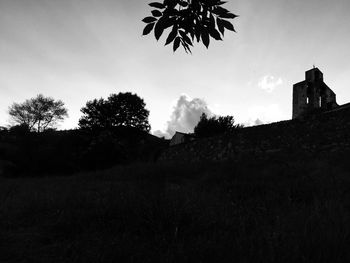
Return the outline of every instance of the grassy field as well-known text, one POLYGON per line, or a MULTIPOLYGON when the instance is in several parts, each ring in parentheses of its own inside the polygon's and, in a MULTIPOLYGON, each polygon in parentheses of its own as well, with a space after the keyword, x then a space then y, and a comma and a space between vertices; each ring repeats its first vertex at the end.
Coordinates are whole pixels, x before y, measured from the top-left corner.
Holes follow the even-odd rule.
POLYGON ((248 161, 243 163, 143 164, 115 167, 109 170, 67 176, 28 178, 0 178, 0 262, 215 262, 350 262, 350 165, 345 155, 335 158, 321 158, 309 160, 290 160, 283 162, 277 160, 261 161, 248 161))

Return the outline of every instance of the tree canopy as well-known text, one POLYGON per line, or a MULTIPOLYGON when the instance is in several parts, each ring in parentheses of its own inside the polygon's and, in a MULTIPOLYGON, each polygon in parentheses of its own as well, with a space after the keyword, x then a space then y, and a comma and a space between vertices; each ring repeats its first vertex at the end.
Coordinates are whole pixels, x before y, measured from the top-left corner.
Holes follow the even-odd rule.
POLYGON ((231 132, 238 128, 243 127, 240 125, 236 125, 234 122, 234 117, 232 116, 224 116, 216 117, 216 116, 208 118, 208 116, 204 113, 203 113, 200 118, 200 119, 198 123, 195 127, 194 129, 194 133, 196 137, 209 137, 218 134, 226 132, 231 132))
POLYGON ((171 30, 167 37, 165 45, 167 45, 173 42, 173 50, 176 51, 181 44, 186 52, 191 52, 190 46, 192 46, 195 39, 199 42, 201 41, 208 48, 210 42, 210 38, 217 40, 221 40, 224 35, 225 29, 235 32, 235 27, 226 19, 235 19, 237 16, 221 6, 227 2, 219 0, 164 0, 163 3, 157 2, 153 2, 148 5, 156 9, 151 11, 151 16, 145 17, 142 21, 147 24, 143 31, 143 35, 148 35, 153 29, 156 40, 159 40, 165 29, 171 28, 171 30))
POLYGON ((46 97, 41 94, 40 93, 37 97, 29 99, 22 103, 14 103, 10 106, 8 111, 12 121, 17 124, 27 126, 30 130, 34 130, 38 132, 44 131, 46 129, 54 127, 58 121, 62 121, 64 118, 68 116, 68 112, 61 100, 57 100, 57 101, 50 97, 46 97))
POLYGON ((148 121, 149 112, 145 107, 144 101, 138 96, 129 92, 124 93, 112 94, 106 99, 101 98, 86 102, 86 106, 81 109, 83 116, 80 118, 79 123, 80 128, 87 129, 103 129, 115 127, 131 127, 148 132, 151 129, 148 121))

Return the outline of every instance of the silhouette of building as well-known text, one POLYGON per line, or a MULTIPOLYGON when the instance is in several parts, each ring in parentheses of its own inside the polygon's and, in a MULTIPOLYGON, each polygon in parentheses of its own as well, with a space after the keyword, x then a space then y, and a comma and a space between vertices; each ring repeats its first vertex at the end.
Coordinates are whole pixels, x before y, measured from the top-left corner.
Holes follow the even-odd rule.
POLYGON ((326 111, 334 109, 339 106, 336 101, 336 94, 324 83, 323 78, 323 73, 319 69, 314 67, 314 68, 305 72, 305 80, 301 82, 297 83, 293 85, 293 112, 292 119, 302 117, 318 110, 322 111, 326 111))
POLYGON ((195 138, 193 134, 188 134, 176 131, 176 132, 173 137, 172 137, 170 141, 169 146, 177 145, 179 144, 188 142, 194 140, 195 138))

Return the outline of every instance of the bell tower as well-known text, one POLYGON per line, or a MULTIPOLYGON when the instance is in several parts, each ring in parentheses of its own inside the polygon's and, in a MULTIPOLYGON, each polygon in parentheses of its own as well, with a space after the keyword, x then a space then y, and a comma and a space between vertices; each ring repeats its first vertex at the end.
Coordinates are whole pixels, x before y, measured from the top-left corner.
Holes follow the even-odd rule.
POLYGON ((315 67, 305 72, 305 80, 301 82, 297 83, 293 85, 293 119, 304 116, 305 114, 312 113, 313 110, 320 109, 326 111, 338 107, 338 104, 336 102, 336 95, 324 82, 323 77, 323 73, 319 69, 315 67))

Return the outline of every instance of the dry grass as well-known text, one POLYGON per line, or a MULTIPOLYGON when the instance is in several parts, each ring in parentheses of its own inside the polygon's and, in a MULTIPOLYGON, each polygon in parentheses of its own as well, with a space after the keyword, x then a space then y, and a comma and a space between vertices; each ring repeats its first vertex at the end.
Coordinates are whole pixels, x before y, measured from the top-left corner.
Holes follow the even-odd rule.
POLYGON ((307 161, 291 160, 287 162, 271 161, 257 163, 253 161, 237 164, 221 163, 177 164, 136 164, 93 173, 78 174, 67 177, 60 177, 0 179, 0 262, 235 262, 350 262, 350 251, 348 245, 350 238, 350 186, 349 167, 345 157, 334 160, 324 159, 307 161))

